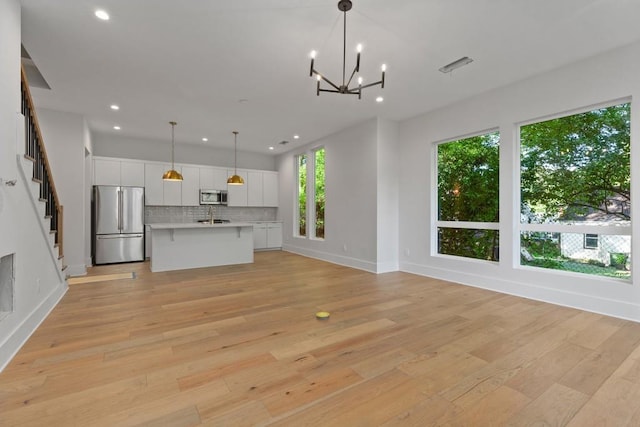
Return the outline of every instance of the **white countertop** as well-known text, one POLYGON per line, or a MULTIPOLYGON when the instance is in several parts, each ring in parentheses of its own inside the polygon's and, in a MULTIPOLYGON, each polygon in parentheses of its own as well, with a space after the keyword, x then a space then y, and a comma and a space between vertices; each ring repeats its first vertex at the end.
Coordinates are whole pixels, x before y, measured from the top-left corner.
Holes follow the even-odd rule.
POLYGON ((220 224, 201 223, 195 222, 193 223, 159 223, 147 224, 152 230, 171 229, 187 229, 210 228, 223 228, 246 227, 253 227, 254 224, 246 222, 218 223, 220 224))

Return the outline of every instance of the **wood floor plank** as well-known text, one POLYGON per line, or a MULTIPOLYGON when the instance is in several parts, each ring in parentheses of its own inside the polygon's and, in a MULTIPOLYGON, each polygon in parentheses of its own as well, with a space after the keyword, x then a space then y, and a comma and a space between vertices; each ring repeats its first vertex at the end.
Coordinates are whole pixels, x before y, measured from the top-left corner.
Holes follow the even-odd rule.
POLYGON ((440 425, 465 426, 589 425, 640 426, 640 324, 401 272, 377 275, 280 251, 255 253, 255 263, 151 274, 148 262, 90 268, 87 285, 74 285, 0 375, 0 426, 140 426, 253 425, 418 426, 440 425), (328 321, 317 320, 313 314, 324 308, 333 313, 328 321), (134 271, 136 279, 102 280, 97 277, 114 277, 134 271))

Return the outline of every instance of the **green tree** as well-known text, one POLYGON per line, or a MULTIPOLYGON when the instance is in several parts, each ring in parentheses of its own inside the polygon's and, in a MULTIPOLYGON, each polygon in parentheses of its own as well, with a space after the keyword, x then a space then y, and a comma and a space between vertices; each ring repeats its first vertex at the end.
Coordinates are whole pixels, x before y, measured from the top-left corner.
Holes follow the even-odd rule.
POLYGON ((325 238, 325 149, 322 148, 315 151, 315 162, 314 166, 315 170, 315 210, 316 214, 315 223, 315 237, 321 238, 325 238))
POLYGON ((306 205, 307 199, 306 195, 307 181, 307 155, 300 155, 298 158, 298 220, 299 236, 306 236, 306 205))
MULTIPOLYGON (((446 221, 499 222, 499 134, 496 132, 441 144, 438 147, 438 220, 446 221)), ((440 228, 439 233, 439 252, 443 253, 483 259, 498 260, 498 232, 494 230, 475 230, 452 228, 440 228)))
POLYGON ((574 219, 597 211, 626 220, 630 220, 630 104, 627 103, 520 127, 521 149, 521 191, 522 213, 532 209, 541 217, 561 220, 574 219))

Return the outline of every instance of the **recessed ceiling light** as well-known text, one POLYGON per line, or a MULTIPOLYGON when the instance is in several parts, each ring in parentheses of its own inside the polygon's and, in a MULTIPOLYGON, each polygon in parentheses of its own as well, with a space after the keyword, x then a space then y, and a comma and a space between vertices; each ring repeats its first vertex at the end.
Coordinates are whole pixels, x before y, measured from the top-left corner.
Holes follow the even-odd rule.
POLYGON ((102 10, 96 10, 95 12, 95 16, 100 19, 105 21, 110 19, 110 17, 108 13, 106 11, 102 10))
POLYGON ((207 142, 208 140, 208 138, 204 137, 202 139, 203 142, 207 142))
POLYGON ((116 125, 112 127, 114 128, 112 129, 119 130, 122 128, 120 126, 116 125))
POLYGON ((114 104, 109 107, 113 110, 119 110, 119 106, 114 104))
POLYGON ((296 134, 296 135, 293 136, 294 139, 299 139, 300 137, 300 136, 296 134))
POLYGON ((379 96, 376 98, 376 102, 380 103, 383 102, 384 98, 382 96, 379 96))
POLYGON ((271 147, 270 145, 269 150, 273 150, 276 148, 272 146, 271 147))

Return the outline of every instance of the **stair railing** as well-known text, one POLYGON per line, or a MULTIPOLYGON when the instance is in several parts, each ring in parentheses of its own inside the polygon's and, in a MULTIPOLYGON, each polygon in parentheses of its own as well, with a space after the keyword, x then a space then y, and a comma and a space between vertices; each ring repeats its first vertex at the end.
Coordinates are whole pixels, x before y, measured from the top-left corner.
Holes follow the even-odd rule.
POLYGON ((35 111, 35 106, 32 99, 24 69, 25 68, 21 68, 21 109, 25 119, 25 158, 34 162, 33 175, 33 180, 40 184, 40 200, 46 203, 45 213, 46 217, 50 219, 50 229, 54 236, 55 243, 58 248, 59 257, 62 258, 63 254, 63 207, 60 202, 56 189, 38 121, 35 111))

